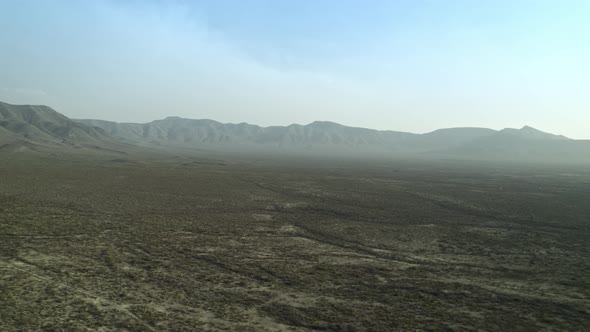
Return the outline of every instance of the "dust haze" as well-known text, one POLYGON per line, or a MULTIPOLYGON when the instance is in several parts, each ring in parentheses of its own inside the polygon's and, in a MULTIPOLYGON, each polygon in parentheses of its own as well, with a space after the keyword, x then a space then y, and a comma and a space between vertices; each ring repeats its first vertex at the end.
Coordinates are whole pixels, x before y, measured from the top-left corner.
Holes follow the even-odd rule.
POLYGON ((258 1, 129 2, 108 0, 90 2, 21 0, 0 2, 0 331, 584 331, 590 328, 590 143, 588 137, 587 58, 590 7, 583 1, 462 2, 258 1))
POLYGON ((354 128, 323 121, 284 127, 262 127, 250 124, 224 124, 211 120, 194 120, 172 117, 143 124, 70 119, 47 106, 1 104, 0 109, 0 270, 1 330, 68 330, 191 331, 196 330, 289 331, 325 330, 344 331, 438 330, 575 330, 590 323, 588 244, 589 189, 588 143, 526 127, 518 129, 453 128, 421 134, 354 128))

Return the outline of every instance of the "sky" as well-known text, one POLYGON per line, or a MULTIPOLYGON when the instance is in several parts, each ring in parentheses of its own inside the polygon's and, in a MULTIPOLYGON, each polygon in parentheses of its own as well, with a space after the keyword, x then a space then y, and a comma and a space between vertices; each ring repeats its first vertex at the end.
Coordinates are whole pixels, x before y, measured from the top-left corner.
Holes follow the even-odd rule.
POLYGON ((586 0, 397 0, 216 0, 204 1, 96 0, 92 1, 62 0, 0 0, 0 101, 17 104, 45 104, 72 118, 90 118, 126 122, 146 122, 171 116, 239 123, 246 122, 265 126, 328 120, 352 126, 423 133, 440 128, 457 127, 519 128, 528 125, 546 131, 580 139, 590 139, 590 3, 586 0))

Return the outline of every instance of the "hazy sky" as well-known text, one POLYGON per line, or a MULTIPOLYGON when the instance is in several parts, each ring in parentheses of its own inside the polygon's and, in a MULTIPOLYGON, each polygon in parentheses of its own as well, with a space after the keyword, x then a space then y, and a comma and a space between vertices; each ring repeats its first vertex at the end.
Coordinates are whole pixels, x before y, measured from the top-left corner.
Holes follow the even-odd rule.
POLYGON ((501 0, 475 1, 368 0, 168 1, 120 1, 0 0, 0 102, 46 104, 70 117, 145 122, 171 115, 193 118, 209 118, 225 122, 247 122, 262 125, 281 125, 326 120, 369 128, 424 132, 443 127, 478 126, 495 128, 531 126, 576 138, 590 139, 590 1, 501 0))

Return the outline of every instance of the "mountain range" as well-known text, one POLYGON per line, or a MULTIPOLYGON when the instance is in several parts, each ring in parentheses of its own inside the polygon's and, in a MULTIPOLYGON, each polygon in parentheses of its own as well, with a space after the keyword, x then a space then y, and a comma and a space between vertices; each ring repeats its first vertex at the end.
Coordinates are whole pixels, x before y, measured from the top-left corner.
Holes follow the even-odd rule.
POLYGON ((442 129, 424 134, 417 134, 394 131, 384 131, 346 126, 326 121, 316 121, 306 125, 273 126, 265 127, 244 123, 235 124, 206 120, 199 120, 171 117, 142 124, 134 123, 122 123, 100 120, 83 120, 71 119, 46 106, 14 105, 0 102, 0 151, 49 151, 55 148, 79 149, 117 152, 124 153, 125 149, 135 146, 154 148, 180 147, 185 148, 266 151, 281 153, 297 152, 302 153, 374 154, 387 157, 405 156, 489 160, 501 160, 551 162, 590 162, 590 140, 575 140, 559 135, 554 135, 526 126, 520 129, 505 129, 497 131, 485 128, 456 128, 442 129))

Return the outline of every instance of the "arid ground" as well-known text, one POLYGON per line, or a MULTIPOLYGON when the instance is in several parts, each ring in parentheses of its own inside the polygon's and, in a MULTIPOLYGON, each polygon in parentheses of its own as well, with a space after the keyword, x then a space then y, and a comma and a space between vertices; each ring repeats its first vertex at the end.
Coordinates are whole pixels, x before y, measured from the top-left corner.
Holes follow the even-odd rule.
POLYGON ((581 331, 590 328, 590 171, 571 167, 549 167, 442 162, 314 160, 174 156, 156 155, 143 158, 42 157, 13 154, 0 157, 0 331, 125 331, 296 331, 319 330, 348 331, 436 330, 521 331, 581 331))

